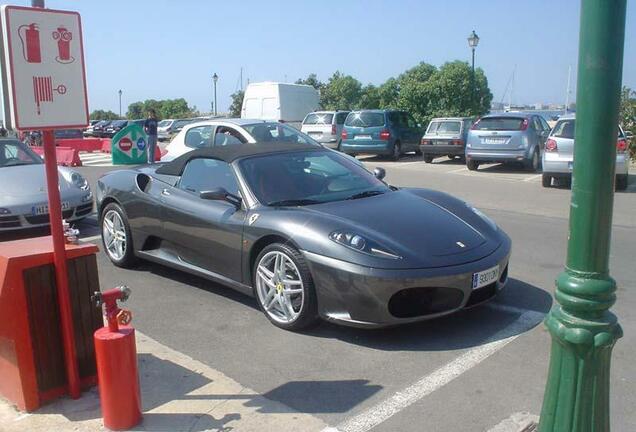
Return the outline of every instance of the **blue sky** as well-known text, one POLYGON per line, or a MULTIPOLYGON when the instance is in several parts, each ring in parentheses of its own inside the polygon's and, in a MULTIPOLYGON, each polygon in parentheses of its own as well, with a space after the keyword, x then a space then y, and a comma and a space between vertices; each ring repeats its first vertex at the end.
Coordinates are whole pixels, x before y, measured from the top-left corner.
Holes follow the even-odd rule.
MULTIPOLYGON (((358 0, 286 1, 122 0, 94 1, 46 0, 47 7, 80 11, 83 22, 90 108, 118 110, 117 90, 122 89, 124 112, 129 103, 140 100, 183 97, 202 111, 209 110, 212 97, 211 75, 216 72, 220 78, 217 85, 219 110, 226 110, 230 103, 229 95, 237 89, 241 66, 245 80, 293 81, 314 72, 324 81, 336 70, 352 75, 364 83, 379 84, 423 60, 436 66, 455 59, 471 60, 466 38, 473 28, 481 38, 476 54, 476 65, 485 69, 495 101, 499 101, 516 64, 514 103, 564 102, 568 65, 572 65, 573 94, 575 87, 580 2, 576 0, 537 0, 530 2, 490 0, 417 1, 413 0, 358 0)), ((636 1, 628 3, 623 83, 636 89, 636 1)), ((30 1, 18 1, 13 4, 30 5, 30 1)))

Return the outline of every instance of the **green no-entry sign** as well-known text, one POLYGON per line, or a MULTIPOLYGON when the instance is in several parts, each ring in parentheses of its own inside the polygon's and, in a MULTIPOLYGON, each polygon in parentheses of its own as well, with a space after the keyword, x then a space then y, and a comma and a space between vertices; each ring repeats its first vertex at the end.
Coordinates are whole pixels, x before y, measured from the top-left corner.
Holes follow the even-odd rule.
POLYGON ((147 147, 148 139, 147 135, 139 125, 135 124, 131 124, 121 130, 113 137, 111 145, 113 164, 142 164, 147 162, 147 147))

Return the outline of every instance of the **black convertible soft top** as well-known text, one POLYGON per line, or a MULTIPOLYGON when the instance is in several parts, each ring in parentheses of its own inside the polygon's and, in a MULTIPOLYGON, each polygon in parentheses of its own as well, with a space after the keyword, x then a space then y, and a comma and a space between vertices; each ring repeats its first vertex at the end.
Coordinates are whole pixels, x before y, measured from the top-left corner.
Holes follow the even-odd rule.
POLYGON ((259 143, 213 147, 208 147, 191 151, 180 156, 174 160, 163 165, 156 170, 157 174, 178 176, 182 174, 186 164, 192 159, 205 158, 216 159, 230 163, 240 158, 252 156, 277 153, 295 151, 306 151, 310 150, 319 151, 327 151, 324 147, 315 145, 284 142, 267 142, 263 143, 259 143))

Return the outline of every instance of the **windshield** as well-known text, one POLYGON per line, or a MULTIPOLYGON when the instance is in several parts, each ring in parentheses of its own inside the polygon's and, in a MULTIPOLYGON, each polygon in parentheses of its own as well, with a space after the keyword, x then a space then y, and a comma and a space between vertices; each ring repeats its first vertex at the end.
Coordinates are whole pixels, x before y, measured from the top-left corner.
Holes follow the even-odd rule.
POLYGON ((347 117, 345 121, 345 126, 360 127, 379 127, 385 125, 385 117, 384 113, 380 112, 351 112, 347 117))
POLYGON ((461 129, 461 122, 457 121, 432 121, 428 128, 426 134, 458 134, 461 129))
POLYGON ((308 125, 329 125, 332 123, 334 114, 329 113, 312 113, 307 116, 303 122, 303 124, 308 125))
POLYGON ((244 125, 243 128, 252 136, 255 141, 260 143, 265 142, 287 142, 313 145, 320 146, 320 144, 305 134, 289 126, 275 122, 270 122, 266 123, 260 123, 248 125, 244 125))
POLYGON ((560 138, 565 138, 574 139, 574 134, 575 120, 562 120, 557 123, 554 128, 552 132, 552 136, 560 138))
POLYGON ((20 142, 14 141, 8 142, 0 142, 0 168, 10 167, 11 166, 30 165, 43 163, 41 158, 26 146, 20 142))
POLYGON ((293 153, 273 154, 253 157, 240 162, 240 169, 250 188, 261 204, 272 206, 295 205, 307 205, 348 199, 361 198, 368 195, 383 193, 390 191, 389 187, 370 173, 341 154, 330 151, 302 151, 293 153))
POLYGON ((161 128, 168 127, 171 125, 172 121, 173 120, 163 120, 159 122, 157 126, 161 128))
POLYGON ((510 117, 486 117, 488 118, 483 118, 476 123, 473 128, 477 130, 492 130, 496 131, 513 130, 521 130, 523 124, 525 119, 524 118, 510 117))

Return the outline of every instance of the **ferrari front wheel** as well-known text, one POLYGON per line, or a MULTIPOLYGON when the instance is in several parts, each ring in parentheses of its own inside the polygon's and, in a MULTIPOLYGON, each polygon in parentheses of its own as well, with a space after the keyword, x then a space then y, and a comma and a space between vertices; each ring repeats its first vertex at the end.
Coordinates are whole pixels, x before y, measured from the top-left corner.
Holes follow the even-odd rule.
POLYGON ((276 243, 264 248, 257 257, 253 271, 257 302, 268 319, 276 326, 288 330, 300 330, 313 324, 318 320, 316 295, 312 278, 303 256, 294 248, 286 244, 276 243))

